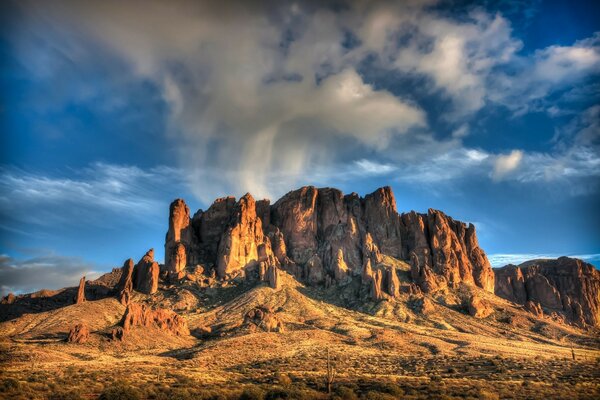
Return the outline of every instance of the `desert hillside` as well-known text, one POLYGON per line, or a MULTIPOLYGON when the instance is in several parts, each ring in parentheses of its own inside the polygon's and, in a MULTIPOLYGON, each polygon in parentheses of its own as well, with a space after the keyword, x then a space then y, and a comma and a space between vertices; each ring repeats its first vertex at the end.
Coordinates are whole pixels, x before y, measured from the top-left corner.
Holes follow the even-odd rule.
POLYGON ((158 264, 151 249, 137 262, 127 259, 122 266, 94 281, 82 279, 78 287, 5 297, 0 305, 1 376, 0 398, 117 398, 118 393, 136 398, 443 398, 598 398, 600 394, 600 273, 592 266, 576 259, 538 260, 494 270, 479 245, 474 225, 454 220, 440 211, 398 213, 393 193, 388 186, 366 196, 346 195, 335 189, 306 187, 289 193, 271 205, 268 200, 256 200, 250 195, 217 199, 208 209, 192 213, 181 198, 171 203, 165 245, 166 263, 158 264))

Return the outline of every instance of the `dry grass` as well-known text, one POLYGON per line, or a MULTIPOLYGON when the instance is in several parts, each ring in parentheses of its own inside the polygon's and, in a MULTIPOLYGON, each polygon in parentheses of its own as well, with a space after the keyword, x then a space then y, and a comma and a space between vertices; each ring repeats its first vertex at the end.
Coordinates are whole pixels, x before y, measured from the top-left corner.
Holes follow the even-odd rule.
POLYGON ((276 291, 264 286, 253 287, 245 283, 218 290, 185 284, 182 288, 169 288, 152 297, 137 295, 135 300, 166 306, 179 303, 193 333, 204 327, 211 327, 212 333, 180 338, 150 329, 137 331, 124 342, 110 342, 106 334, 120 318, 124 308, 111 298, 36 314, 26 314, 17 319, 0 324, 0 398, 53 398, 58 399, 97 398, 206 399, 328 398, 325 387, 326 349, 330 349, 336 371, 333 398, 348 399, 435 398, 600 398, 600 347, 597 332, 583 332, 547 319, 540 321, 511 304, 486 293, 478 293, 495 306, 496 313, 481 321, 464 314, 460 301, 476 289, 463 287, 454 292, 432 296, 436 309, 426 316, 411 308, 410 297, 378 303, 351 303, 364 288, 351 284, 336 291, 303 287, 289 277, 284 277, 285 287, 276 291), (257 306, 270 306, 286 324, 286 333, 249 332, 242 327, 243 314, 257 306), (87 321, 93 332, 90 342, 80 345, 64 343, 69 326, 78 321, 87 321), (572 346, 577 356, 576 362, 571 359, 572 346))

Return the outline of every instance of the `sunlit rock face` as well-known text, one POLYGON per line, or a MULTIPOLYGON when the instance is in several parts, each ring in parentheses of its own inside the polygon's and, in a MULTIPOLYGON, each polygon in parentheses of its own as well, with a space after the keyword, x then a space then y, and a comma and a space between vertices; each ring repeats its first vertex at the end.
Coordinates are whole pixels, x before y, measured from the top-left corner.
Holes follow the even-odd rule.
POLYGON ((464 283, 478 286, 490 292, 494 291, 494 275, 484 252, 479 248, 474 227, 455 220, 436 210, 430 210, 426 215, 413 212, 402 214, 397 213, 395 197, 390 187, 381 188, 363 198, 355 193, 345 195, 337 189, 306 186, 288 193, 273 204, 268 200, 255 200, 249 193, 238 200, 232 197, 218 198, 206 211, 198 210, 190 220, 189 209, 181 199, 171 204, 166 245, 166 265, 168 271, 180 271, 182 259, 181 245, 185 246, 186 265, 203 264, 204 270, 222 279, 239 275, 264 280, 272 267, 282 269, 309 285, 345 284, 354 279, 361 279, 371 287, 372 297, 397 296, 400 284, 395 269, 380 270, 385 257, 410 263, 412 277, 422 291, 432 291, 464 283))
POLYGON ((537 260, 529 261, 518 266, 510 265, 494 270, 496 276, 495 291, 496 295, 523 305, 534 314, 547 314, 558 313, 569 321, 581 326, 596 326, 600 324, 600 272, 592 265, 579 260, 566 257, 561 257, 555 260, 537 260))

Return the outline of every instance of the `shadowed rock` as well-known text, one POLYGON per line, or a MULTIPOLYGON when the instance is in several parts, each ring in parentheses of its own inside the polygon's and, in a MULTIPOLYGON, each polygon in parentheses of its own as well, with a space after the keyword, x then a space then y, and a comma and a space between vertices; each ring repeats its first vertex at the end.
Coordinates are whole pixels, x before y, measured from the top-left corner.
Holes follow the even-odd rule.
MULTIPOLYGON (((513 302, 526 305, 530 302, 538 304, 545 313, 549 315, 556 313, 569 321, 581 326, 598 326, 600 322, 600 272, 595 267, 580 260, 566 257, 561 257, 554 260, 532 260, 518 266, 510 265, 495 270, 496 278, 495 290, 497 295, 513 302)), ((540 314, 540 307, 530 305, 526 308, 536 314, 540 314)))

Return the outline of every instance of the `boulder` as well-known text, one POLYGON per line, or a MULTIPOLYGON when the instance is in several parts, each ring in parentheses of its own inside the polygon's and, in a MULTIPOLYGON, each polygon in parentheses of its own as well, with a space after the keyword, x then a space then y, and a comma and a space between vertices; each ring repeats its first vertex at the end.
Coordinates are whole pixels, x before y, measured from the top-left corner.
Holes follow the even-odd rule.
POLYGON ((261 330, 267 332, 276 332, 280 333, 284 332, 284 324, 276 315, 271 308, 263 306, 249 310, 244 316, 244 326, 248 328, 251 331, 261 330))
POLYGON ((485 301, 476 295, 472 295, 468 302, 468 311, 470 315, 476 318, 485 318, 494 312, 494 309, 485 301))
POLYGON ((72 343, 84 343, 88 341, 90 333, 89 329, 86 324, 82 323, 78 323, 71 328, 68 335, 67 342, 72 343))

